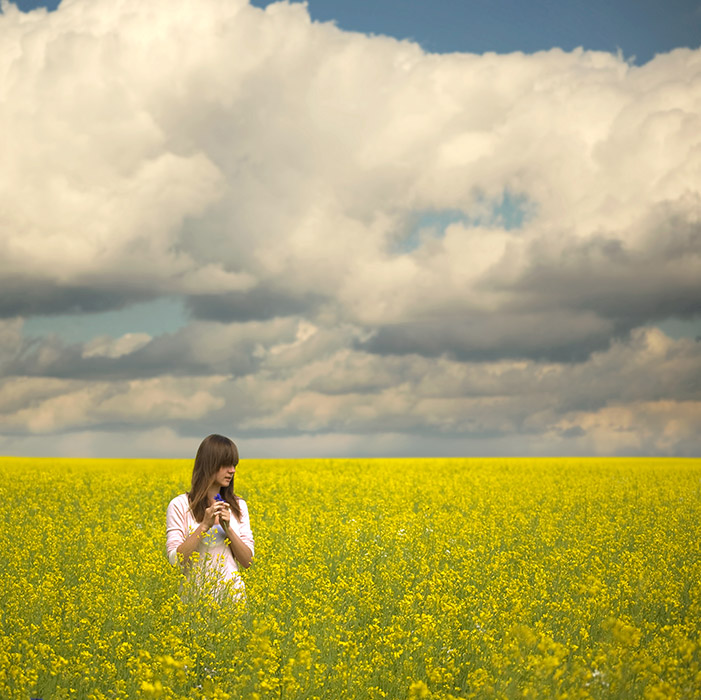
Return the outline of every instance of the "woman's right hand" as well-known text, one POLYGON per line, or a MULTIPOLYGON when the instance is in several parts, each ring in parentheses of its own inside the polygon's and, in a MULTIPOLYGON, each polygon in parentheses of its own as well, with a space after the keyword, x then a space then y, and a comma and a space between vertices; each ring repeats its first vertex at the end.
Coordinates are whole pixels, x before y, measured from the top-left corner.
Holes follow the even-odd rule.
POLYGON ((216 500, 211 506, 206 509, 202 523, 203 528, 207 531, 216 524, 216 520, 218 513, 219 508, 219 504, 216 500))

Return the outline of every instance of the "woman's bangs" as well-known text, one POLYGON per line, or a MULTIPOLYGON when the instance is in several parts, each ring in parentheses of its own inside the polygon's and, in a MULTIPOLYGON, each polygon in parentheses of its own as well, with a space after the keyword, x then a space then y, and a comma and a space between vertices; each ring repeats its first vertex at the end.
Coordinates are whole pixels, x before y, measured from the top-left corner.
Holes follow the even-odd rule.
POLYGON ((232 441, 228 440, 226 443, 221 445, 221 451, 219 463, 219 467, 232 465, 235 466, 238 464, 239 458, 237 449, 235 445, 232 441))

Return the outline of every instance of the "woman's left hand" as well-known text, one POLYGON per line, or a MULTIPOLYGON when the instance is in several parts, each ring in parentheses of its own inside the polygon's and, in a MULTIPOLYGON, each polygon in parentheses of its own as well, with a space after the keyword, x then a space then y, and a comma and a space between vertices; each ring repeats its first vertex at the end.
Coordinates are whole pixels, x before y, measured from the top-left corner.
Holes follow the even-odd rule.
POLYGON ((219 513, 219 523, 225 532, 229 528, 230 524, 230 509, 228 504, 224 504, 219 513))

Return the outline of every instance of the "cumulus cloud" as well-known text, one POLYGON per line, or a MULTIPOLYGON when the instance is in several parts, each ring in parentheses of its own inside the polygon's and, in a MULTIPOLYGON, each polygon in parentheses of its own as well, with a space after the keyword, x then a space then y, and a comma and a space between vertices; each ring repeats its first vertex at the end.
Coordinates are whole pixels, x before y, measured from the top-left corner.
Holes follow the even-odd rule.
POLYGON ((701 50, 678 49, 635 67, 619 55, 554 49, 533 54, 428 54, 411 42, 342 31, 332 24, 311 22, 304 4, 276 2, 263 11, 242 0, 123 0, 63 0, 57 12, 23 12, 3 0, 0 27, 1 130, 7 135, 0 176, 0 363, 8 431, 38 433, 150 421, 142 408, 129 413, 130 402, 141 401, 157 419, 194 433, 214 419, 251 435, 343 434, 473 436, 513 452, 514 439, 539 450, 563 440, 574 449, 689 451, 697 418, 698 346, 661 337, 649 326, 668 317, 697 318, 701 308, 701 50), (21 319, 39 314, 96 313, 167 295, 183 298, 191 324, 161 337, 134 333, 71 344, 54 337, 25 339, 21 319), (603 437, 639 420, 645 435, 621 444, 603 437), (190 417, 184 409, 188 396, 197 397, 190 417), (427 214, 436 224, 416 228, 427 214))

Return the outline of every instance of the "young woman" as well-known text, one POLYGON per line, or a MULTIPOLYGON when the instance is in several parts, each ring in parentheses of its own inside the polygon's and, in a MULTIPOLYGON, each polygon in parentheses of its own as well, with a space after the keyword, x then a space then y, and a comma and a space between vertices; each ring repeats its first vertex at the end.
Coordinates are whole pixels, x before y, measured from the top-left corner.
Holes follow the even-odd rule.
POLYGON ((166 547, 168 559, 173 566, 180 563, 191 583, 199 590, 211 593, 220 601, 227 590, 238 600, 244 598, 244 584, 238 573, 240 567, 249 568, 254 552, 254 544, 246 502, 233 493, 234 477, 239 458, 236 445, 228 438, 214 434, 204 439, 197 452, 193 469, 190 491, 173 498, 167 507, 166 528, 166 547))

